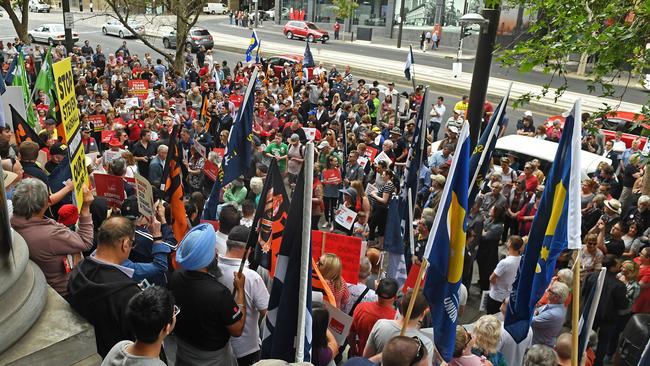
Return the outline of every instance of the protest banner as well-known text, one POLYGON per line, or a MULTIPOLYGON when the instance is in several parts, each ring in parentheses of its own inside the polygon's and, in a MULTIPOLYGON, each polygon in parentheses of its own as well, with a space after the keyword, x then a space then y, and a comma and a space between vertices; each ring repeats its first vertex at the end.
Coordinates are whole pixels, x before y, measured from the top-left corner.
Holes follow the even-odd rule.
POLYGON ((368 146, 367 145, 364 155, 369 158, 370 161, 374 161, 374 160, 378 153, 378 150, 375 148, 368 146))
POLYGON ((144 101, 147 99, 149 92, 149 81, 141 79, 136 79, 134 80, 128 80, 128 89, 130 94, 144 101))
POLYGON ((136 172, 134 175, 137 198, 138 205, 138 209, 141 215, 146 217, 150 217, 154 215, 153 194, 152 187, 148 180, 136 172))
POLYGON ((97 196, 105 198, 109 206, 114 207, 120 207, 125 198, 124 183, 122 177, 105 174, 94 173, 94 178, 96 193, 97 196))
POLYGON ((355 237, 314 230, 312 230, 312 256, 316 261, 324 253, 331 253, 335 254, 341 259, 343 266, 342 278, 349 283, 357 283, 358 277, 362 246, 362 239, 355 237), (325 243, 323 246, 323 239, 325 243))
POLYGON ((115 135, 115 131, 109 130, 102 130, 101 133, 101 143, 105 143, 108 144, 113 136, 115 135))
POLYGON ((348 208, 344 205, 340 205, 335 214, 335 221, 342 226, 348 230, 350 230, 352 227, 356 218, 357 214, 356 212, 348 208))
POLYGON ((81 210, 81 204, 83 200, 83 189, 88 181, 88 175, 85 163, 85 155, 83 145, 81 141, 80 122, 80 116, 76 100, 74 80, 72 69, 71 58, 68 57, 52 65, 56 91, 64 134, 68 145, 68 150, 72 175, 74 186, 74 201, 79 211, 81 210))
POLYGON ((303 127, 303 129, 308 140, 313 141, 315 140, 316 134, 316 128, 303 127))
MULTIPOLYGON (((104 126, 106 125, 106 116, 102 114, 95 114, 93 115, 88 115, 87 118, 88 122, 92 124, 93 131, 95 132, 99 132, 104 130, 104 126)), ((102 137, 102 142, 104 142, 103 139, 103 134, 102 137)))
POLYGON ((325 184, 339 184, 342 182, 342 178, 340 169, 326 169, 324 170, 323 171, 323 178, 322 183, 325 184))
POLYGON ((349 333, 353 321, 352 317, 340 310, 326 301, 323 301, 323 305, 328 312, 330 317, 330 321, 328 327, 334 337, 339 345, 343 345, 349 333))
POLYGON ((366 194, 366 196, 370 196, 370 195, 378 190, 378 189, 374 184, 368 183, 370 184, 367 184, 365 192, 366 194))
POLYGON ((210 161, 206 159, 204 163, 204 173, 207 178, 213 181, 215 181, 219 173, 219 169, 217 165, 210 161))

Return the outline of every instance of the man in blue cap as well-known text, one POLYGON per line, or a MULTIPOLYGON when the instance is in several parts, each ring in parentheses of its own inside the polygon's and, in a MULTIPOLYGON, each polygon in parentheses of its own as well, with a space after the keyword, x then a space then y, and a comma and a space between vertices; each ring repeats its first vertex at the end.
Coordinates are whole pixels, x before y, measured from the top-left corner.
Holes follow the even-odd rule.
POLYGON ((236 291, 235 299, 227 287, 218 282, 221 276, 215 256, 216 236, 214 229, 211 224, 200 224, 189 231, 182 240, 176 253, 176 262, 183 269, 175 271, 169 283, 169 287, 183 312, 179 314, 175 330, 178 340, 178 347, 175 364, 186 365, 232 365, 236 361, 228 344, 231 336, 237 337, 242 334, 246 320, 245 291, 245 276, 241 273, 234 273, 233 287, 236 291))

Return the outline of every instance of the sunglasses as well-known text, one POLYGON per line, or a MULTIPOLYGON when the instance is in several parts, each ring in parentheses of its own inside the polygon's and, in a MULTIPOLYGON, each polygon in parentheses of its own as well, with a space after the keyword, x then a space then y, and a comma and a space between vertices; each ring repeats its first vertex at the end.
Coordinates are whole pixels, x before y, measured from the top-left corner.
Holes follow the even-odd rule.
POLYGON ((425 350, 423 343, 419 337, 415 336, 411 338, 416 341, 418 344, 418 348, 415 356, 411 361, 409 365, 411 366, 416 364, 420 362, 423 359, 424 355, 424 348, 425 350))

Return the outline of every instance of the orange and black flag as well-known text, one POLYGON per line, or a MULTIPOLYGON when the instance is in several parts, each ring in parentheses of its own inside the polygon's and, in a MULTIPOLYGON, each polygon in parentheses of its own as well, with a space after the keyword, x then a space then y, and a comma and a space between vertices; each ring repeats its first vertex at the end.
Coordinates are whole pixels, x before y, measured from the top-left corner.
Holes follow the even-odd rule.
POLYGON ((13 127, 15 135, 17 145, 24 141, 32 141, 38 143, 40 148, 46 147, 46 143, 26 121, 14 107, 10 105, 13 127))
POLYGON ((177 137, 179 132, 179 125, 174 126, 170 137, 168 154, 163 171, 161 182, 161 189, 165 194, 165 200, 169 203, 172 217, 172 227, 174 235, 179 244, 188 230, 187 218, 183 199, 184 195, 182 181, 182 175, 181 171, 182 163, 177 141, 177 137))
POLYGON ((200 118, 203 120, 204 124, 204 130, 210 132, 208 133, 212 133, 211 127, 212 128, 211 124, 212 120, 210 112, 208 108, 209 107, 209 103, 208 94, 206 93, 203 98, 202 105, 200 113, 200 118))
POLYGON ((289 94, 293 101, 294 92, 293 94, 293 81, 290 76, 286 81, 285 88, 288 90, 289 94))

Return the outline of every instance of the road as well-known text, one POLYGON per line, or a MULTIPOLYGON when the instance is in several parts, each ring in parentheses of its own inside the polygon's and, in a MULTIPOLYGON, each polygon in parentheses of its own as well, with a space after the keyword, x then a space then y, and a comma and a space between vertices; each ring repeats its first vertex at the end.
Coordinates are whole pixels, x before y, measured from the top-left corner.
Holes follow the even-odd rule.
MULTIPOLYGON (((84 40, 88 40, 93 47, 100 43, 106 52, 111 53, 120 47, 123 40, 114 36, 104 36, 101 31, 101 26, 106 20, 106 16, 95 16, 91 21, 77 22, 74 29, 79 33, 80 39, 78 45, 82 45, 84 40)), ((216 28, 225 33, 232 32, 239 35, 245 33, 250 34, 250 29, 239 29, 228 26, 216 26, 222 22, 228 22, 224 16, 205 16, 200 18, 200 25, 211 29, 216 28)), ((58 12, 45 14, 30 13, 29 29, 48 23, 61 23, 62 14, 58 12)), ((447 115, 449 115, 454 104, 460 99, 460 95, 449 93, 441 89, 431 89, 427 99, 428 107, 432 104, 438 96, 444 96, 447 107, 447 115)), ((148 51, 154 58, 162 56, 152 50, 139 40, 135 39, 124 39, 131 53, 141 55, 148 51)), ((0 21, 0 40, 12 42, 16 34, 11 21, 4 16, 0 21)), ((229 65, 234 65, 239 61, 243 61, 244 55, 237 53, 227 52, 219 50, 215 54, 215 59, 227 61, 229 65)), ((524 109, 509 110, 508 114, 511 122, 508 127, 507 134, 514 133, 515 121, 523 116, 524 109)), ((399 78, 395 81, 399 90, 412 88, 403 78, 399 78)), ((337 47, 349 51, 355 46, 333 43, 324 45, 328 47, 337 47)), ((538 123, 548 118, 548 114, 535 113, 534 120, 538 123)), ((162 49, 162 42, 154 39, 154 43, 162 49)), ((265 32, 262 37, 277 40, 265 32)), ((395 51, 387 54, 396 57, 400 51, 395 51)), ((288 41, 281 36, 277 36, 280 41, 288 41)), ((495 107, 499 100, 491 100, 495 107)), ((379 80, 384 84, 389 80, 379 80)), ((214 35, 218 43, 218 35, 214 35)), ((377 52, 373 47, 370 51, 377 52)), ((399 54, 400 60, 403 55, 399 54)))

